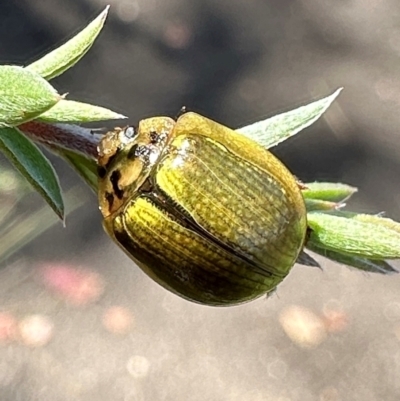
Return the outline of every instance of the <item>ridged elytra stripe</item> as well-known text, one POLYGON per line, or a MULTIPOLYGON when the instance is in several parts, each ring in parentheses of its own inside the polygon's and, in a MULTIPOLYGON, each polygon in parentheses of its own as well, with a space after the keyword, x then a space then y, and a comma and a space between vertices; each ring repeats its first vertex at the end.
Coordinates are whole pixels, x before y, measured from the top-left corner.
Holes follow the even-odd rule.
POLYGON ((261 295, 277 285, 283 279, 280 277, 262 274, 252 266, 189 229, 184 227, 164 210, 162 210, 147 198, 140 197, 130 201, 122 212, 105 223, 109 232, 111 227, 117 241, 130 255, 134 255, 141 264, 142 269, 161 284, 190 299, 200 302, 208 302, 216 304, 243 302, 261 295), (146 268, 151 265, 151 269, 146 268))
POLYGON ((147 198, 152 203, 161 210, 174 218, 177 223, 190 230, 231 254, 235 255, 239 259, 247 264, 264 276, 269 276, 276 275, 282 277, 286 276, 279 272, 275 272, 275 268, 271 265, 266 264, 260 265, 239 250, 234 248, 213 235, 197 223, 189 213, 159 188, 155 186, 149 181, 143 186, 149 188, 155 188, 147 192, 141 192, 143 196, 147 198))
POLYGON ((172 150, 159 163, 156 171, 152 176, 157 184, 176 204, 187 212, 203 229, 222 243, 228 244, 231 249, 251 260, 261 268, 277 274, 287 273, 281 266, 291 267, 294 262, 292 248, 298 248, 298 242, 301 237, 296 226, 298 217, 291 214, 289 205, 284 193, 273 177, 231 154, 221 146, 200 135, 192 134, 179 137, 171 143, 172 150), (278 268, 273 267, 276 262, 278 268))

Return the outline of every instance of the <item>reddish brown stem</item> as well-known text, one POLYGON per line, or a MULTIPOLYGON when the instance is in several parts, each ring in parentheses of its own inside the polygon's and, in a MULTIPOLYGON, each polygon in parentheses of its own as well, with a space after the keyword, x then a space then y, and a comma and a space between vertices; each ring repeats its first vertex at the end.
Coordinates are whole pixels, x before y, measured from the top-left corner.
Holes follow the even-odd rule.
POLYGON ((92 158, 97 159, 97 148, 99 137, 93 134, 91 130, 76 125, 68 124, 50 124, 36 121, 32 121, 21 125, 18 128, 34 141, 45 145, 51 148, 64 148, 80 152, 92 158))

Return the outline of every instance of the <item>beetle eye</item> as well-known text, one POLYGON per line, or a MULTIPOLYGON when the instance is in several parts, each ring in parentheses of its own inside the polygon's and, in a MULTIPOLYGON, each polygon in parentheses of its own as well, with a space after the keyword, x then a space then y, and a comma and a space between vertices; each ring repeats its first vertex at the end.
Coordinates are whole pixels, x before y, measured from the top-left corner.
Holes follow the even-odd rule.
POLYGON ((127 139, 131 139, 135 137, 137 134, 137 129, 135 128, 136 127, 130 126, 129 127, 125 129, 124 134, 127 139))

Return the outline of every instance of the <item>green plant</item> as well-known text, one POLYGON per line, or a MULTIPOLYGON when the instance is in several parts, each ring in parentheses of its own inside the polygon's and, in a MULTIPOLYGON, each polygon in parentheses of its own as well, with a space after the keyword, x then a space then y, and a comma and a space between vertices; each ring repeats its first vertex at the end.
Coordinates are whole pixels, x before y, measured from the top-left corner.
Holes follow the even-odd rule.
MULTIPOLYGON (((0 67, 0 149, 10 160, 13 165, 40 194, 60 218, 64 220, 64 201, 56 172, 36 144, 41 144, 67 161, 93 190, 97 193, 97 167, 96 162, 98 138, 87 129, 73 124, 126 118, 120 114, 98 106, 67 100, 65 95, 59 95, 48 81, 61 74, 79 61, 90 48, 101 30, 108 12, 107 7, 95 20, 71 40, 34 63, 24 67, 5 65, 0 67)), ((400 224, 383 216, 352 213, 343 210, 344 203, 358 190, 351 186, 339 183, 305 183, 303 193, 306 202, 308 223, 310 233, 306 247, 315 252, 335 261, 366 271, 386 274, 396 272, 385 260, 400 258, 400 224)), ((239 129, 237 131, 269 149, 298 133, 316 121, 327 109, 340 93, 340 89, 331 95, 307 105, 239 129)), ((319 264, 303 251, 297 262, 308 265, 319 264)))

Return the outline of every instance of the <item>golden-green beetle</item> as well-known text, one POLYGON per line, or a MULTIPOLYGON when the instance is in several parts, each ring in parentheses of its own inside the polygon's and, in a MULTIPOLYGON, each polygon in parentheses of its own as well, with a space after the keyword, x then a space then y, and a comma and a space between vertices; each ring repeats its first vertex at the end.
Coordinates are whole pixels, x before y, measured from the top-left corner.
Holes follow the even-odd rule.
POLYGON ((106 231, 116 242, 147 274, 164 287, 189 300, 208 305, 231 305, 254 299, 273 290, 287 275, 303 247, 307 228, 305 204, 300 189, 293 176, 281 162, 261 146, 230 129, 195 113, 187 112, 176 120, 166 117, 157 117, 141 120, 136 130, 132 127, 111 131, 104 136, 99 145, 99 201, 106 231))

